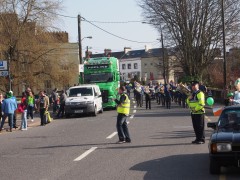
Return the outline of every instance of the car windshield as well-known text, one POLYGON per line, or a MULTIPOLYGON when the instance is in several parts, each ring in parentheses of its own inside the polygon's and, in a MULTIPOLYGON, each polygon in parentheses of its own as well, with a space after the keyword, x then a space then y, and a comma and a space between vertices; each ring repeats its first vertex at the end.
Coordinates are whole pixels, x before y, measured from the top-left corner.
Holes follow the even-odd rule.
POLYGON ((230 129, 235 128, 233 129, 238 128, 239 130, 240 124, 240 108, 238 109, 227 109, 223 111, 219 119, 218 123, 218 127, 221 128, 226 128, 224 129, 232 128, 230 129))
POLYGON ((79 88, 74 88, 69 90, 69 97, 86 96, 92 96, 93 94, 93 92, 92 87, 81 87, 79 88))
POLYGON ((113 74, 111 73, 99 73, 97 74, 86 74, 84 75, 84 79, 85 83, 90 83, 105 82, 112 82, 113 80, 113 74))

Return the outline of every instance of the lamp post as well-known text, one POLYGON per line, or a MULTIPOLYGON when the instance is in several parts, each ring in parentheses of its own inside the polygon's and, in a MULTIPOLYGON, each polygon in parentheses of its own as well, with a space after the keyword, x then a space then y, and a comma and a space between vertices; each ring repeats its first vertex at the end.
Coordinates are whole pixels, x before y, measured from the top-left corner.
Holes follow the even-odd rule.
MULTIPOLYGON (((92 39, 92 36, 83 37, 82 39, 81 34, 81 17, 82 16, 78 15, 78 37, 79 53, 79 57, 80 67, 83 63, 82 54, 82 40, 86 38, 91 39, 92 39)), ((80 72, 80 74, 79 83, 82 84, 83 82, 83 72, 80 72)))

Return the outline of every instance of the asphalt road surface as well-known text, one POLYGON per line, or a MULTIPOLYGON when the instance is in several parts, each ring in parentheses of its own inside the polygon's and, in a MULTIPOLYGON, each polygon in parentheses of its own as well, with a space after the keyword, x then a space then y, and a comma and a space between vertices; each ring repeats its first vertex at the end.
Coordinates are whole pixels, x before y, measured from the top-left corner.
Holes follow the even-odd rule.
MULTIPOLYGON (((174 102, 171 109, 167 109, 157 104, 153 101, 151 110, 147 110, 143 107, 137 107, 132 100, 131 109, 131 115, 129 118, 129 129, 132 140, 132 143, 116 144, 118 140, 116 132, 116 110, 106 111, 96 117, 88 116, 73 117, 68 119, 57 119, 44 127, 39 126, 31 128, 27 131, 17 131, 10 133, 5 133, 0 135, 0 179, 5 180, 100 180, 172 180, 199 180, 214 179, 218 180, 233 179, 240 179, 239 169, 229 168, 222 168, 222 175, 212 175, 209 173, 208 142, 209 136, 212 130, 206 128, 206 143, 201 145, 194 145, 190 142, 195 139, 190 116, 189 109, 179 107, 174 102)), ((218 119, 212 115, 211 109, 208 109, 206 115, 206 121, 215 121, 218 119)))

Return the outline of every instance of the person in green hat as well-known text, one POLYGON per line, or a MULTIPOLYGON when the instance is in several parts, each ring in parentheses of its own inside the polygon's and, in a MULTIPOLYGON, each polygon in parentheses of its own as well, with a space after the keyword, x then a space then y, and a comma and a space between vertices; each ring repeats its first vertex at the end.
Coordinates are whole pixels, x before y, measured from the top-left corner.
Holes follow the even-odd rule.
POLYGON ((2 104, 2 112, 4 113, 3 116, 0 127, 0 132, 1 132, 5 122, 6 118, 8 117, 10 129, 10 132, 12 132, 13 124, 13 119, 15 111, 17 108, 17 104, 16 100, 12 98, 12 94, 11 92, 7 92, 6 95, 6 100, 5 98, 2 104))

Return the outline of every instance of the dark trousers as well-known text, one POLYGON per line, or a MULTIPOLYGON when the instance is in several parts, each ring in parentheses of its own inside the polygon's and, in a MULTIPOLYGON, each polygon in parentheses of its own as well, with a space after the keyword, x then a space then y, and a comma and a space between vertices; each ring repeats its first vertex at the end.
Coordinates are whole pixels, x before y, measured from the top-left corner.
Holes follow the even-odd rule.
POLYGON ((1 131, 3 127, 6 119, 8 116, 8 122, 10 127, 10 131, 14 126, 13 125, 13 118, 14 114, 4 114, 2 118, 0 129, 1 131))
POLYGON ((40 108, 40 113, 41 125, 43 125, 47 124, 46 119, 46 115, 45 114, 46 110, 47 109, 43 108, 41 110, 40 108))
POLYGON ((120 141, 124 141, 125 140, 129 142, 131 141, 128 129, 127 123, 126 119, 127 121, 127 116, 123 114, 118 113, 117 119, 117 123, 116 125, 118 133, 118 136, 120 141))
POLYGON ((167 110, 168 109, 170 109, 171 105, 171 97, 166 97, 165 100, 167 110))
POLYGON ((149 109, 147 108, 151 109, 151 98, 146 96, 145 97, 146 105, 146 109, 149 109))
POLYGON ((28 119, 30 115, 31 119, 33 119, 33 108, 35 107, 31 106, 28 106, 27 111, 27 119, 28 119))
POLYGON ((205 133, 204 129, 205 125, 204 118, 204 114, 191 114, 193 126, 196 137, 196 140, 199 141, 204 141, 205 143, 205 133))
POLYGON ((136 94, 137 107, 142 107, 142 95, 140 93, 136 93, 136 94))
POLYGON ((60 113, 62 118, 63 117, 65 112, 65 104, 60 104, 60 108, 58 112, 57 117, 60 117, 60 113))

